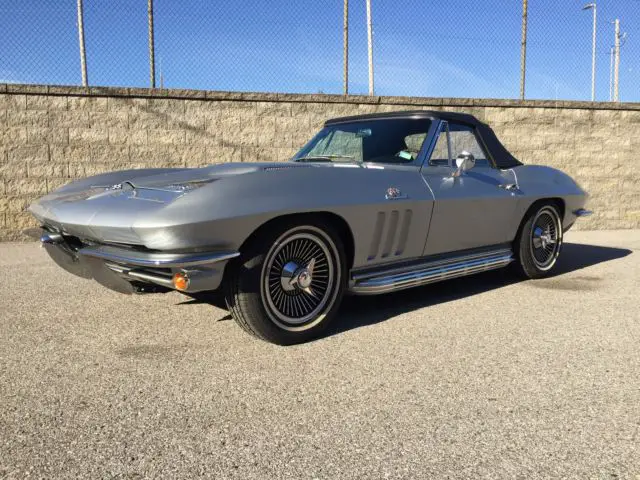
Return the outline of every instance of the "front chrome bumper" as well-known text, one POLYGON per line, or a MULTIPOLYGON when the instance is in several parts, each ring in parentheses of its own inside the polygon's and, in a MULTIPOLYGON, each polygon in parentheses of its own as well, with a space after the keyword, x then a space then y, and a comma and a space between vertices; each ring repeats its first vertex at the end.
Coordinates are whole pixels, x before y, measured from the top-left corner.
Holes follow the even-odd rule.
POLYGON ((105 261, 134 266, 157 268, 177 268, 182 269, 195 266, 211 264, 227 261, 240 255, 238 252, 221 252, 199 253, 165 253, 151 252, 131 251, 111 246, 99 246, 95 247, 87 247, 78 251, 78 254, 101 259, 105 261))
POLYGON ((239 256, 239 252, 227 251, 184 253, 150 252, 109 245, 87 245, 79 248, 72 245, 59 233, 44 230, 39 240, 54 261, 60 266, 71 273, 84 278, 92 278, 110 289, 125 293, 131 293, 136 290, 135 285, 140 283, 157 285, 167 288, 174 288, 172 280, 174 274, 181 273, 189 278, 188 288, 182 290, 188 293, 218 289, 221 283, 226 263, 230 260, 239 256))

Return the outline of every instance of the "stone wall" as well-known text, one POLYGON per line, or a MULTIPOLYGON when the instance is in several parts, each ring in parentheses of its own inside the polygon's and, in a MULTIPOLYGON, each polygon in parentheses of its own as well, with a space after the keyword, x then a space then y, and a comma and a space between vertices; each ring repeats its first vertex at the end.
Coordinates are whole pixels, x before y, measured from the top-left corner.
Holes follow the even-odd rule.
POLYGON ((199 166, 214 162, 286 160, 317 131, 327 118, 354 114, 413 109, 443 109, 471 113, 490 124, 513 154, 525 163, 545 164, 560 168, 570 174, 591 194, 590 205, 596 214, 579 222, 579 229, 640 228, 640 108, 640 104, 423 98, 240 93, 203 91, 65 87, 0 84, 0 241, 22 239, 21 230, 35 225, 25 209, 32 200, 74 179, 116 169, 170 166, 199 166))

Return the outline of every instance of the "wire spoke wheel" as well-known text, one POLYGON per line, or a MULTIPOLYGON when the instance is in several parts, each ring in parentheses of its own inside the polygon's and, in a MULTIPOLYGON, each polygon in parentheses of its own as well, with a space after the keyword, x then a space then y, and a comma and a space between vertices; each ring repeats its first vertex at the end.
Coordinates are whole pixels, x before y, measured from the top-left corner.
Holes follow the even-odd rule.
POLYGON ((546 207, 540 210, 534 218, 531 231, 530 246, 532 258, 537 268, 541 270, 548 270, 554 265, 559 253, 562 240, 561 234, 562 226, 558 215, 554 208, 546 207))
POLYGON ((281 328, 291 331, 299 331, 308 329, 321 322, 337 295, 340 271, 337 262, 338 256, 336 248, 331 239, 321 231, 311 227, 305 227, 296 232, 287 232, 276 241, 267 254, 262 271, 262 295, 264 307, 272 321, 281 328))

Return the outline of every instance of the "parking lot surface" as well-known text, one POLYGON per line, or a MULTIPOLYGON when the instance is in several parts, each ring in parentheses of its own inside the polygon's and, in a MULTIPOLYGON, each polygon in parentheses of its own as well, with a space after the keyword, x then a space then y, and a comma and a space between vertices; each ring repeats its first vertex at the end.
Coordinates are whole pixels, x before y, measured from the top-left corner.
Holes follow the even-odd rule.
POLYGON ((569 232, 556 276, 544 280, 520 282, 505 272, 493 272, 379 297, 354 297, 346 299, 335 328, 326 338, 286 349, 252 339, 238 328, 214 298, 192 298, 178 293, 126 296, 108 291, 95 283, 73 277, 54 265, 36 244, 0 244, 0 477, 99 478, 186 477, 200 475, 219 478, 543 478, 640 478, 640 231, 610 232, 569 232))

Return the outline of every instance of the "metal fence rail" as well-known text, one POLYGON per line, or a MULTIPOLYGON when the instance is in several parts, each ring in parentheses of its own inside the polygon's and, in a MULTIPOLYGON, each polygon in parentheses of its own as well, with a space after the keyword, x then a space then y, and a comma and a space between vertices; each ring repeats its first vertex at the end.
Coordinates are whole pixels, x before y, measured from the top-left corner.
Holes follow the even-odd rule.
POLYGON ((324 2, 309 0, 238 1, 180 0, 23 0, 19 2, 0 1, 0 82, 105 86, 139 86, 220 90, 428 96, 640 101, 640 0, 599 0, 585 5, 582 0, 501 0, 429 2, 414 0, 331 0, 324 2))

